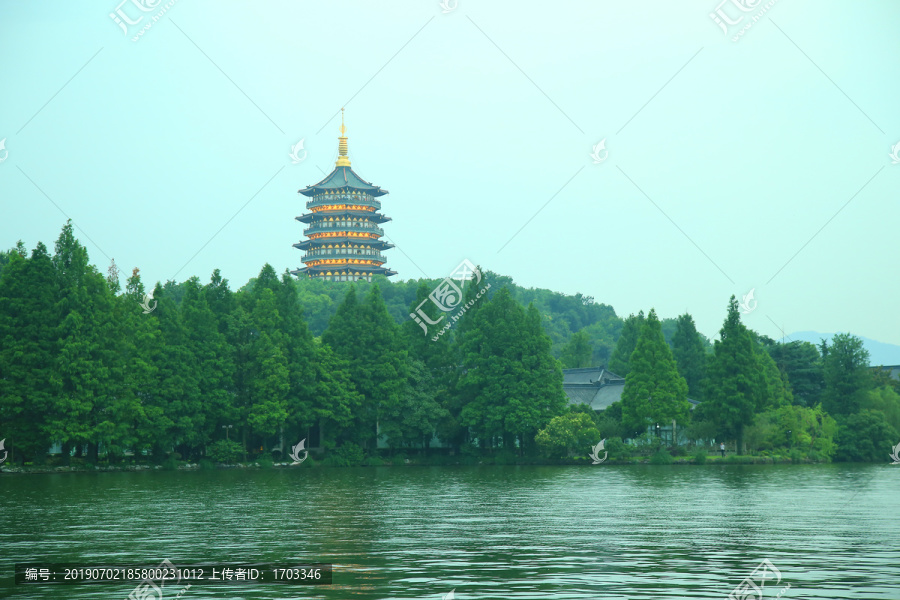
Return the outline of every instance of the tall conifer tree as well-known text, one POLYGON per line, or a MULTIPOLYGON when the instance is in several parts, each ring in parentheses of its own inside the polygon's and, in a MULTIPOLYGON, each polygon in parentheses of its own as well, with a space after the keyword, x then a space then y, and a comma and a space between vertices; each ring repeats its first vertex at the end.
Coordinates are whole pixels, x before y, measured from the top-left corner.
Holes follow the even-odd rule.
POLYGON ((675 332, 672 338, 672 348, 678 371, 688 384, 688 393, 691 398, 699 401, 701 390, 701 382, 705 374, 707 356, 705 347, 691 315, 686 313, 678 317, 675 332))
POLYGON ((7 449, 17 451, 19 460, 41 458, 52 440, 47 419, 56 401, 52 384, 58 320, 56 307, 57 295, 57 283, 52 262, 45 246, 39 242, 29 260, 15 250, 8 255, 9 261, 0 275, 0 419, 7 449))
POLYGON ((737 441, 738 453, 743 451, 743 428, 752 424, 756 412, 762 409, 766 396, 765 380, 760 370, 750 333, 741 322, 737 302, 733 294, 729 302, 728 313, 720 333, 720 339, 715 341, 715 352, 707 368, 707 381, 705 379, 703 413, 717 424, 721 433, 737 441))
POLYGON ((593 355, 590 343, 590 338, 586 331, 582 330, 575 333, 563 348, 561 354, 560 358, 563 368, 582 368, 591 366, 591 360, 593 355))
POLYGON ((622 377, 626 377, 630 369, 630 358, 635 348, 645 319, 642 310, 636 315, 633 314, 624 320, 622 331, 609 361, 608 368, 613 373, 622 377))
POLYGON ((660 322, 656 315, 655 310, 651 309, 644 323, 634 351, 630 360, 630 370, 626 378, 622 399, 623 422, 630 428, 642 432, 654 424, 667 425, 674 421, 684 423, 688 420, 691 408, 687 399, 688 389, 687 383, 678 372, 671 350, 665 341, 660 322))
POLYGON ((823 339, 823 362, 824 391, 822 395, 822 407, 831 415, 849 415, 858 412, 862 403, 873 384, 869 371, 869 354, 860 338, 848 333, 835 335, 827 347, 823 339))
POLYGON ((565 397, 562 391, 562 373, 558 362, 550 353, 550 342, 541 327, 538 313, 532 305, 527 313, 511 296, 507 288, 503 288, 488 301, 482 300, 462 343, 463 371, 459 386, 467 402, 461 412, 461 423, 470 428, 485 446, 495 438, 501 438, 506 449, 513 449, 515 437, 531 442, 539 429, 565 410, 565 397))

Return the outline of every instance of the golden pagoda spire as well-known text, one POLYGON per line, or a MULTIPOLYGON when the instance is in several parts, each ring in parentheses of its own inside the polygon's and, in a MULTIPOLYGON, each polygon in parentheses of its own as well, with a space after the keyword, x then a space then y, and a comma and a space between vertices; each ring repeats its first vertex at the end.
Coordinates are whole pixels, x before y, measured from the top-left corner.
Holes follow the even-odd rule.
POLYGON ((344 124, 344 107, 341 111, 342 122, 340 130, 341 134, 339 138, 339 156, 336 162, 336 167, 350 167, 350 161, 347 155, 348 149, 346 133, 346 127, 344 124))

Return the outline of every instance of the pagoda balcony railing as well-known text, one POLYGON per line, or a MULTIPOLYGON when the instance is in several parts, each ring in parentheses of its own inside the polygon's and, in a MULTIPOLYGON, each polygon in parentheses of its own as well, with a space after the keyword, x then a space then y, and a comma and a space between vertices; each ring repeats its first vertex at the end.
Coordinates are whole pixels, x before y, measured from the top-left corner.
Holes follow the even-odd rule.
POLYGON ((339 249, 329 249, 311 252, 304 254, 301 260, 305 263, 311 260, 363 259, 373 260, 386 262, 386 258, 379 252, 372 252, 362 251, 358 253, 356 249, 339 249), (331 250, 335 253, 328 253, 328 250, 331 250), (346 250, 346 253, 341 253, 342 250, 346 250))
POLYGON ((384 230, 378 226, 346 225, 338 225, 334 222, 319 222, 303 230, 304 235, 319 233, 345 231, 349 231, 365 233, 376 233, 379 237, 384 235, 384 230))
POLYGON ((373 207, 377 210, 381 210, 381 202, 374 199, 368 196, 362 195, 352 196, 354 195, 328 195, 317 198, 306 203, 306 207, 309 209, 316 207, 338 204, 368 206, 373 207))

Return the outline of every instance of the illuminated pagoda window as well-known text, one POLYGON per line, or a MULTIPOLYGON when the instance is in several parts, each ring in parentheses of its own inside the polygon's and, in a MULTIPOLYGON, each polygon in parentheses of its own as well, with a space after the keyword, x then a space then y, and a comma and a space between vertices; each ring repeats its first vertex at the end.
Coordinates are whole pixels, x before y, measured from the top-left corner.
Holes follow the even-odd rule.
POLYGON ((342 108, 342 122, 339 140, 339 154, 334 170, 318 183, 298 191, 309 199, 305 205, 309 212, 295 219, 310 226, 303 231, 306 239, 292 246, 306 252, 301 259, 305 266, 292 272, 295 276, 318 277, 332 281, 354 281, 362 279, 371 281, 373 273, 391 276, 397 273, 384 266, 386 259, 382 253, 394 245, 381 240, 385 232, 378 226, 392 219, 380 213, 382 203, 377 199, 389 192, 362 179, 351 168, 342 108))

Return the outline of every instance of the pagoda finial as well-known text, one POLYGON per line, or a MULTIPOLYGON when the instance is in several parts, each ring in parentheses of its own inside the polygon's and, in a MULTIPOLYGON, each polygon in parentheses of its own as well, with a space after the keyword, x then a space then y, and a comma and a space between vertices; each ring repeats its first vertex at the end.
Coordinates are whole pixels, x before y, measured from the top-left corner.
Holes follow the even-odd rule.
POLYGON ((341 134, 339 138, 339 156, 336 162, 336 166, 339 167, 345 166, 347 167, 351 166, 350 161, 347 155, 348 148, 347 144, 346 129, 344 122, 344 109, 342 106, 341 112, 342 122, 340 130, 341 134))

